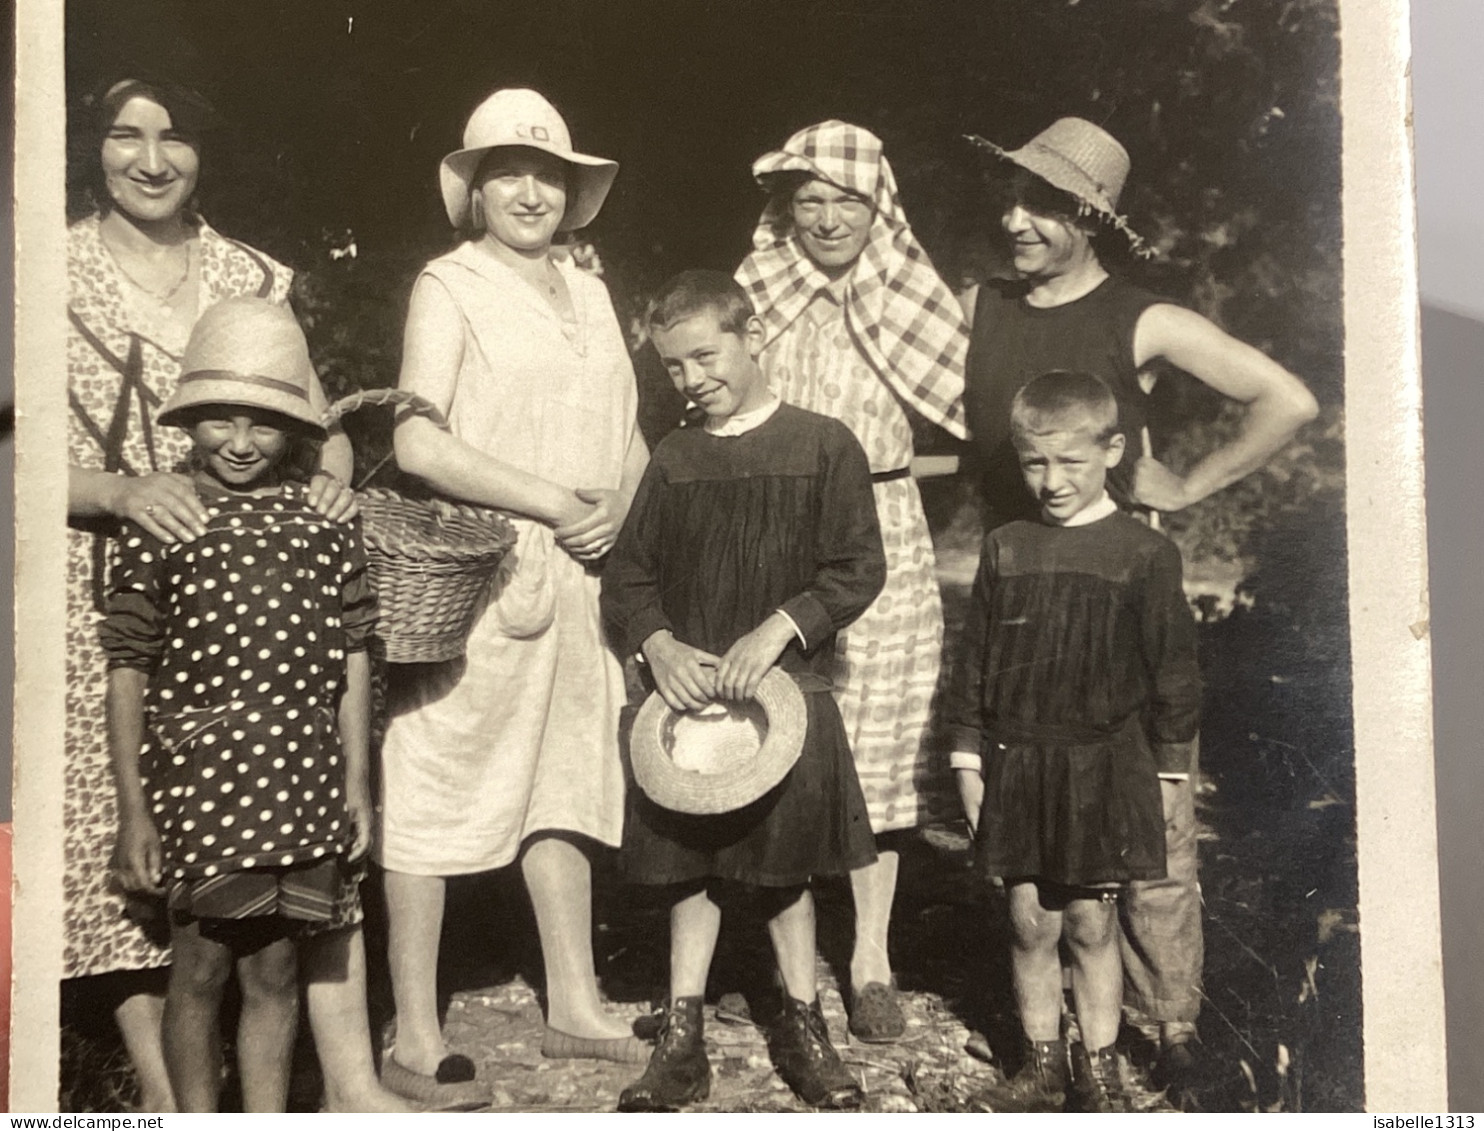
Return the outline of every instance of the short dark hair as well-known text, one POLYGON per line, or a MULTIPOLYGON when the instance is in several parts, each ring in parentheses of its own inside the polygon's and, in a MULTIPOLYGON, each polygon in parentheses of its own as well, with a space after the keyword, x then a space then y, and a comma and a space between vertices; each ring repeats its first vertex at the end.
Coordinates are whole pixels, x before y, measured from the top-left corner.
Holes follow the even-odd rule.
POLYGON ((1034 213, 1055 218, 1095 235, 1103 226, 1103 216, 1074 194, 1058 188, 1037 174, 1027 169, 1017 167, 998 183, 1000 212, 1005 214, 1013 205, 1019 205, 1034 213))
POLYGON ((1011 429, 1013 442, 1020 448, 1029 437, 1070 430, 1085 422, 1093 432, 1096 442, 1105 446, 1119 433, 1118 404, 1112 391, 1100 378, 1086 372, 1062 370, 1054 370, 1036 377, 1016 393, 1011 406, 1011 429))
POLYGON ((163 78, 125 77, 102 84, 84 99, 83 127, 74 133, 69 149, 69 190, 75 185, 85 210, 107 214, 113 203, 106 186, 101 160, 102 147, 122 109, 132 98, 143 97, 162 107, 169 115, 172 128, 201 155, 205 137, 219 126, 219 116, 206 97, 189 88, 163 78))
POLYGON ((810 172, 794 169, 796 170, 781 170, 767 175, 764 179, 764 189, 773 200, 777 209, 786 215, 793 196, 802 186, 813 180, 820 179, 810 172))
POLYGON ((685 319, 709 310, 715 313, 720 327, 725 333, 744 334, 749 319, 755 316, 754 308, 742 286, 731 276, 719 271, 704 269, 694 269, 682 272, 664 283, 650 301, 644 319, 651 332, 665 329, 685 319))
MULTIPOLYGON (((469 183, 470 206, 466 211, 465 221, 459 231, 476 238, 484 232, 485 221, 482 209, 472 207, 472 196, 474 191, 481 187, 499 161, 505 160, 512 150, 526 150, 547 155, 553 158, 562 169, 565 188, 570 189, 572 181, 572 167, 570 163, 546 151, 533 147, 514 145, 503 145, 490 148, 481 158, 469 183)), ((554 244, 560 242, 559 238, 552 240, 554 244)), ((565 233, 557 232, 557 238, 565 233)), ((573 202, 569 198, 568 206, 573 202)))

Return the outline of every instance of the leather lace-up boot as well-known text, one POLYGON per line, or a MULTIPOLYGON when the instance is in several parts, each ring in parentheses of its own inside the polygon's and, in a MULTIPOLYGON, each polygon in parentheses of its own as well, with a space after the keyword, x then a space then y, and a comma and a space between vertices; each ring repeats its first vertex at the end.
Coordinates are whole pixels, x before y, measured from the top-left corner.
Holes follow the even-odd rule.
POLYGON ((1065 1040, 1029 1042, 1025 1061, 1017 1073, 1001 1084, 982 1090, 973 1097, 972 1102, 978 1109, 996 1113, 1044 1113, 1064 1111, 1071 1082, 1065 1040))
POLYGON ((1078 1111, 1089 1113, 1124 1113, 1132 1110, 1122 1082, 1115 1045, 1093 1051, 1078 1042, 1072 1049, 1074 1095, 1078 1111))
POLYGON ((779 1075, 804 1102, 816 1107, 838 1109, 854 1109, 864 1100, 864 1091, 857 1080, 841 1061, 830 1040, 828 1029, 817 999, 807 1004, 785 993, 781 1013, 769 1036, 769 1050, 779 1075))
POLYGON ((676 998, 667 1008, 660 1030, 658 1044, 643 1075, 621 1093, 617 1110, 624 1112, 667 1112, 709 1097, 711 1072, 704 1041, 703 996, 676 998))

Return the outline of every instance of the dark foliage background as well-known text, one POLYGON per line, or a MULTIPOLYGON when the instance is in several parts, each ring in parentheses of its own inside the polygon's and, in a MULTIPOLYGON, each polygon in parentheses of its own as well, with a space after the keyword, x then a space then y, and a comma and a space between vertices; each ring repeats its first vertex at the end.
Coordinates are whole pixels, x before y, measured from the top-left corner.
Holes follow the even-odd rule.
MULTIPOLYGON (((437 167, 480 98, 500 86, 534 85, 565 114, 579 149, 619 159, 623 167, 605 210, 580 238, 595 246, 621 318, 627 325, 658 281, 685 267, 733 268, 745 252, 763 200, 748 174, 751 161, 802 126, 832 116, 866 125, 883 138, 915 230, 945 277, 957 287, 1000 271, 990 167, 961 139, 971 131, 1013 147, 1062 114, 1090 117, 1125 142, 1135 171, 1121 204, 1160 256, 1110 264, 1148 287, 1190 305, 1298 373, 1322 401, 1323 415, 1272 467, 1169 521, 1195 586, 1238 587, 1256 604, 1206 631, 1207 673, 1219 689, 1204 756, 1243 767, 1227 795, 1224 838, 1254 830, 1241 869, 1208 876, 1208 893, 1229 888, 1231 917, 1254 948, 1263 929, 1285 937, 1261 1006, 1235 966, 1212 968, 1243 1064, 1309 1056, 1309 1108, 1358 1105, 1358 983, 1350 957, 1334 956, 1351 973, 1316 1006, 1295 967, 1337 935, 1333 918, 1294 932, 1285 918, 1327 900, 1353 931, 1355 903, 1343 500, 1339 53, 1336 0, 543 0, 67 0, 69 112, 97 85, 124 75, 166 74, 199 89, 217 106, 222 123, 207 142, 199 204, 212 225, 289 263, 300 273, 294 302, 331 395, 396 382, 406 296, 419 265, 452 245, 437 189, 437 167)), ((1155 448, 1178 467, 1194 459, 1234 428, 1235 415, 1193 379, 1172 372, 1157 387, 1155 448)), ((928 494, 941 549, 971 545, 963 491, 944 484, 928 494)), ((670 390, 635 338, 646 432, 653 440, 674 418, 670 390)), ((1292 1105, 1293 1076, 1268 1067, 1258 1106, 1292 1105)), ((361 446, 384 450, 385 436, 366 423, 361 446)), ((77 184, 71 188, 73 214, 87 207, 77 184)))
MULTIPOLYGON (((280 257, 302 273, 296 304, 331 392, 395 383, 407 289, 418 266, 452 242, 435 187, 438 159, 457 145, 468 110, 500 85, 535 85, 566 114, 580 149, 618 158, 624 166, 607 207, 583 237, 596 245, 621 317, 634 315, 658 281, 687 266, 733 267, 746 251, 762 200, 748 173, 751 161, 801 126, 833 115, 866 124, 884 139, 913 225, 945 277, 956 285, 996 272, 997 224, 986 182, 994 171, 961 140, 970 131, 1016 146, 1057 116, 1075 113, 1103 124, 1128 146, 1135 172, 1122 204, 1162 254, 1155 261, 1114 264, 1148 286, 1193 306, 1301 375, 1329 409, 1306 443, 1263 474, 1178 517, 1172 527, 1190 559, 1236 577, 1252 571, 1252 534, 1273 516, 1339 497, 1341 368, 1338 48, 1335 0, 732 0, 547 0, 539 5, 487 0, 73 0, 68 5, 68 85, 75 98, 119 73, 166 73, 202 90, 219 109, 223 125, 209 141, 200 202, 216 227, 280 257), (353 243, 356 256, 329 257, 353 243)), ((1156 446, 1178 464, 1194 458, 1234 426, 1205 387, 1173 374, 1158 393, 1156 446)), ((646 434, 655 440, 675 418, 674 394, 640 351, 646 434)))

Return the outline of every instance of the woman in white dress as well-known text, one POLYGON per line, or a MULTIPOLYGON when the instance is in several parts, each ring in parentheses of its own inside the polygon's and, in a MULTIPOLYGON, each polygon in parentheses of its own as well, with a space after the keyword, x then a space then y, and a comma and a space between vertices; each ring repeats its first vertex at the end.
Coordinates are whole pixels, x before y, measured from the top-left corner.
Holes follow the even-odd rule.
POLYGON ((623 1020, 605 1013, 597 989, 591 945, 590 847, 621 842, 624 783, 617 745, 618 712, 625 699, 621 668, 603 639, 598 616, 598 578, 589 567, 612 547, 648 457, 635 425, 637 393, 630 357, 604 285, 551 251, 556 233, 585 226, 598 211, 615 176, 616 163, 573 152, 563 118, 538 93, 502 89, 474 111, 459 149, 441 164, 443 196, 450 221, 471 238, 426 266, 411 295, 400 384, 435 403, 448 417, 452 436, 415 417, 397 427, 398 464, 444 495, 502 509, 513 516, 519 539, 468 642, 466 662, 427 670, 397 691, 383 753, 384 815, 379 854, 386 871, 390 961, 398 1019, 395 1051, 383 1063, 383 1082, 413 1099, 440 1105, 467 1102, 481 1092, 471 1060, 445 1048, 436 1012, 436 968, 447 876, 487 871, 519 861, 536 913, 548 984, 545 1055, 643 1062, 648 1052, 623 1020))

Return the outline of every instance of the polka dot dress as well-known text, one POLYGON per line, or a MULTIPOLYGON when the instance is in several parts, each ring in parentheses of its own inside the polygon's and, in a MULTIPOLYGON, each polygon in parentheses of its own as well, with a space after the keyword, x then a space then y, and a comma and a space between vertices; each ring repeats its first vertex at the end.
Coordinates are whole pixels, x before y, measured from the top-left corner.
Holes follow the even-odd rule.
POLYGON ((307 506, 300 486, 288 484, 273 496, 222 496, 208 499, 208 535, 190 544, 165 544, 134 527, 121 538, 110 613, 101 635, 112 666, 142 667, 151 673, 146 702, 147 738, 140 762, 146 797, 162 840, 168 880, 194 880, 239 870, 300 865, 333 856, 349 846, 355 834, 346 808, 345 777, 336 717, 347 651, 362 648, 375 612, 357 526, 329 523, 307 506))

